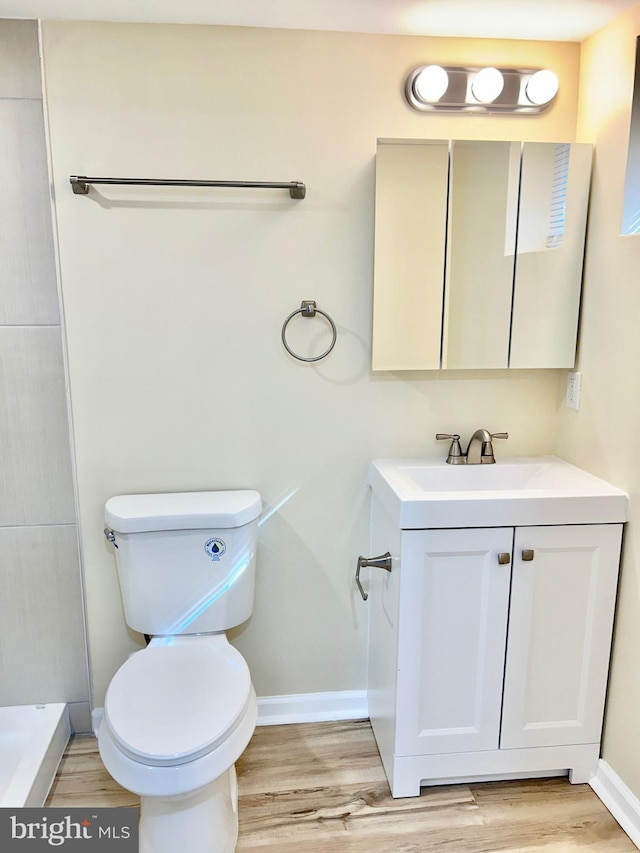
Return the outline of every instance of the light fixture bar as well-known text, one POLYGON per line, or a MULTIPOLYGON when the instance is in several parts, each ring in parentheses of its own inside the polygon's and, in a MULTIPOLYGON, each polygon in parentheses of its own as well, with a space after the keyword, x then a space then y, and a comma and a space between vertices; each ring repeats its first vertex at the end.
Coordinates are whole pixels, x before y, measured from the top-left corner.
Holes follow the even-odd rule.
POLYGON ((558 79, 552 71, 544 69, 461 66, 441 66, 430 64, 420 66, 412 70, 405 82, 405 97, 412 108, 424 112, 442 111, 484 114, 492 113, 515 114, 537 114, 548 108, 558 92, 558 79))

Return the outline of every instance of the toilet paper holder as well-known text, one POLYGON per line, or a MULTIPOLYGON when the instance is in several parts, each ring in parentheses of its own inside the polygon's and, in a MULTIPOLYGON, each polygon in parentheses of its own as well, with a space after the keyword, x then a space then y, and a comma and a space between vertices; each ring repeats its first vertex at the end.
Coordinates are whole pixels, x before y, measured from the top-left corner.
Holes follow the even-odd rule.
POLYGON ((380 568, 388 572, 392 571, 392 559, 390 551, 378 556, 369 558, 362 556, 358 557, 355 577, 357 586, 364 601, 368 600, 368 595, 362 586, 360 579, 360 572, 362 568, 371 567, 380 568))

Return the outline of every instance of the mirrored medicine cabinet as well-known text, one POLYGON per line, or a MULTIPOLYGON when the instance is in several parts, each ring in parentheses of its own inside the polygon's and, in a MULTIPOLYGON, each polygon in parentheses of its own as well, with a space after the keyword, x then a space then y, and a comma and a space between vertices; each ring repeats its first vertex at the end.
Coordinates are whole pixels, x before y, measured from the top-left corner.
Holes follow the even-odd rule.
POLYGON ((575 356, 592 154, 591 144, 454 140, 378 140, 376 166, 374 290, 372 370, 408 370, 573 367, 575 356))

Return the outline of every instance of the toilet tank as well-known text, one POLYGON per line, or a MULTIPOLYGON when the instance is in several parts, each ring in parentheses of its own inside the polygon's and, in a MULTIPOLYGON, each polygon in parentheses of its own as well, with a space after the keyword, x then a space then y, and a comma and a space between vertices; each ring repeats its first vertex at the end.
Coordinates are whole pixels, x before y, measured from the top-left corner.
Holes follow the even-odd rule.
POLYGON ((260 495, 254 490, 235 490, 160 494, 122 495, 110 498, 105 505, 106 535, 114 546, 126 622, 133 629, 141 633, 166 636, 224 631, 245 621, 253 611, 258 520, 262 508, 260 495))

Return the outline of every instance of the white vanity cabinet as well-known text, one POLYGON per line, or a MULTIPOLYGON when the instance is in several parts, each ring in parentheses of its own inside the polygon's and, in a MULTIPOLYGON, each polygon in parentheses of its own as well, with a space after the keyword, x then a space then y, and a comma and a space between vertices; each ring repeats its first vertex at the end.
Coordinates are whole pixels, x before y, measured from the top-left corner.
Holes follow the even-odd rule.
POLYGON ((622 523, 402 530, 373 493, 371 553, 392 552, 392 572, 369 571, 370 607, 369 714, 394 798, 419 795, 420 786, 453 781, 570 773, 571 782, 587 781, 597 764, 608 670, 622 531, 622 523))

